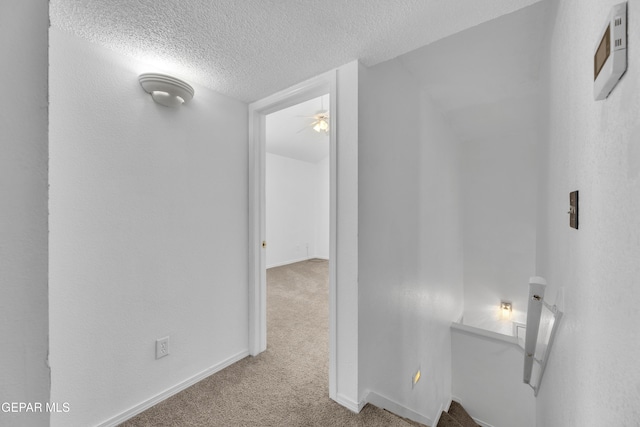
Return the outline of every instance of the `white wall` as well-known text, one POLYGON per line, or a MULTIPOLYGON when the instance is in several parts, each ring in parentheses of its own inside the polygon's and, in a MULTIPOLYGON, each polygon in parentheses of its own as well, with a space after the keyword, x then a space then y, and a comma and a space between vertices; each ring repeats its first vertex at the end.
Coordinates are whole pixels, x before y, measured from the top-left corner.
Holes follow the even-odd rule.
POLYGON ((496 427, 532 427, 536 425, 534 392, 530 387, 522 382, 523 360, 523 351, 517 344, 452 328, 452 390, 454 399, 458 400, 473 417, 486 424, 496 427))
POLYGON ((439 415, 437 404, 446 405, 451 395, 451 341, 450 324, 461 316, 463 311, 463 239, 461 193, 461 147, 444 118, 432 104, 427 93, 424 89, 421 93, 421 115, 420 186, 419 190, 420 206, 420 286, 414 290, 417 297, 414 330, 409 330, 406 340, 410 342, 411 337, 421 337, 420 345, 412 351, 422 357, 422 372, 426 380, 421 386, 425 388, 428 403, 427 410, 432 419, 439 415))
POLYGON ((53 29, 50 34, 50 114, 50 300, 52 400, 70 402, 71 412, 52 416, 52 426, 90 426, 105 421, 203 372, 247 354, 248 346, 248 234, 247 105, 195 85, 195 99, 177 110, 157 105, 138 83, 138 74, 151 70, 146 65, 53 29), (155 361, 155 339, 170 335, 170 356, 155 361))
POLYGON ((630 1, 628 7, 628 70, 606 101, 593 101, 593 52, 606 17, 617 0, 563 0, 559 2, 549 57, 549 103, 543 110, 547 113, 549 136, 546 147, 547 155, 546 217, 540 230, 545 246, 538 264, 540 274, 548 279, 550 301, 559 287, 564 287, 564 314, 541 386, 537 404, 537 425, 547 427, 575 425, 636 425, 640 416, 640 372, 637 359, 640 347, 636 325, 640 324, 640 311, 637 307, 640 296, 640 75, 640 25, 640 11, 637 2, 630 1), (580 230, 571 229, 568 224, 567 208, 569 191, 580 190, 580 230))
POLYGON ((318 197, 315 199, 316 203, 314 210, 315 214, 315 257, 325 259, 329 259, 330 249, 330 155, 315 164, 315 186, 318 197))
MULTIPOLYGON (((336 328, 336 371, 335 400, 353 410, 358 408, 359 400, 359 310, 359 271, 359 245, 358 234, 359 208, 359 103, 359 77, 360 65, 356 60, 338 68, 336 74, 336 103, 337 119, 336 158, 336 182, 330 185, 335 185, 336 197, 336 257, 334 261, 336 278, 336 312, 334 328, 336 328)), ((330 394, 333 387, 330 382, 330 394)), ((334 321, 330 317, 330 324, 334 321)))
POLYGON ((433 107, 428 97, 396 59, 362 71, 360 76, 359 153, 359 308, 360 392, 364 399, 369 392, 377 404, 386 401, 388 408, 429 425, 451 395, 450 322, 462 314, 462 247, 459 208, 459 147, 440 115, 433 107), (412 389, 411 378, 419 366, 422 370, 422 380, 412 389))
MULTIPOLYGON (((2 353, 0 357, 0 402, 27 402, 44 404, 49 401, 49 370, 46 363, 48 350, 48 285, 47 281, 48 251, 47 209, 48 109, 47 91, 48 59, 48 2, 3 2, 0 6, 0 53, 3 64, 0 68, 0 79, 3 83, 3 101, 0 116, 0 144, 2 151, 0 159, 0 346, 2 353)), ((48 413, 12 414, 0 410, 0 426, 31 426, 48 425, 48 413)))
MULTIPOLYGON (((462 192, 463 196, 462 209, 464 221, 464 323, 511 336, 514 321, 524 323, 526 318, 529 277, 535 276, 538 160, 538 136, 534 130, 525 128, 515 133, 502 134, 501 129, 496 129, 494 137, 489 139, 468 141, 463 144, 462 192), (499 305, 501 301, 511 301, 513 308, 512 321, 499 318, 499 305)), ((534 106, 538 99, 534 97, 528 101, 534 106)))
POLYGON ((513 323, 497 319, 500 300, 512 301, 515 311, 513 320, 522 321, 526 310, 527 280, 535 271, 537 172, 537 155, 539 96, 539 63, 543 54, 548 2, 539 2, 514 12, 507 14, 432 43, 401 56, 400 61, 430 94, 434 104, 443 115, 462 145, 461 191, 464 228, 464 291, 465 323, 509 334, 513 323))
POLYGON ((313 257, 315 250, 315 217, 314 213, 315 195, 315 164, 268 153, 266 153, 266 229, 268 246, 266 253, 266 260, 267 268, 304 260, 313 257))
POLYGON ((317 257, 328 258, 329 240, 329 157, 317 163, 311 163, 266 152, 266 229, 268 246, 266 253, 266 263, 268 268, 317 257), (318 250, 322 244, 322 255, 318 250))

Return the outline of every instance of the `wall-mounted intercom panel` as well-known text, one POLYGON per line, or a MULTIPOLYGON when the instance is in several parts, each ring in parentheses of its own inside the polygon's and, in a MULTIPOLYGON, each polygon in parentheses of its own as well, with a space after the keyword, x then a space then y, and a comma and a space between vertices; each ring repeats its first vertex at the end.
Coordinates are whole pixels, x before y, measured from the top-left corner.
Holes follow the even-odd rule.
POLYGON ((627 68, 627 1, 613 6, 596 45, 594 55, 594 100, 602 100, 607 98, 627 68))

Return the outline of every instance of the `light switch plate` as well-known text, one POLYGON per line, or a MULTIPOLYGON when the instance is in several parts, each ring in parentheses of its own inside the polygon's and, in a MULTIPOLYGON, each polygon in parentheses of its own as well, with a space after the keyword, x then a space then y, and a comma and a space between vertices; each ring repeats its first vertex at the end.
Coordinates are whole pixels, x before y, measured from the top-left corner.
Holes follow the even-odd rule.
POLYGON ((569 211, 570 219, 570 224, 569 224, 571 228, 578 229, 578 216, 579 212, 578 201, 578 191, 574 191, 570 193, 570 207, 569 211))

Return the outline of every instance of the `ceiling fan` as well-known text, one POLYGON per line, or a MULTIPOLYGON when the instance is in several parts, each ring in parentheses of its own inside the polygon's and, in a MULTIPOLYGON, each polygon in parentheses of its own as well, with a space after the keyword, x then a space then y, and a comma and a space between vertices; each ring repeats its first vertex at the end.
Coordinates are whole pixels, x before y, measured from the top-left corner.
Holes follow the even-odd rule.
POLYGON ((310 125, 313 130, 319 133, 322 132, 329 133, 329 111, 324 112, 320 112, 311 117, 315 119, 310 125))
POLYGON ((313 120, 309 123, 308 127, 303 128, 299 131, 297 133, 301 132, 309 127, 315 131, 319 133, 328 133, 330 129, 329 125, 330 121, 330 115, 328 110, 324 110, 323 105, 323 100, 321 100, 321 109, 317 111, 317 113, 311 116, 298 116, 313 120))

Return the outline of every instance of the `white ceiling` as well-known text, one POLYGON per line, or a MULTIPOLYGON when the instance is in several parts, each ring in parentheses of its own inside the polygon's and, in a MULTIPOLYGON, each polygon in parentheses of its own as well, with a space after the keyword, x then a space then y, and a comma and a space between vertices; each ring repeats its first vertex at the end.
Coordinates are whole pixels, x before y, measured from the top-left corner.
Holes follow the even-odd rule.
MULTIPOLYGON (((547 18, 548 2, 540 2, 468 29, 398 57, 405 67, 427 91, 438 109, 447 119, 458 139, 464 142, 491 140, 503 135, 518 135, 511 144, 528 144, 531 140, 524 134, 537 126, 538 95, 540 68, 544 47, 545 30, 550 25, 547 18)), ((324 95, 322 102, 317 98, 268 115, 266 146, 267 152, 314 163, 329 155, 329 139, 327 134, 314 132, 308 125, 313 119, 304 118, 323 110, 328 110, 330 96, 324 95)))
POLYGON ((313 130, 309 124, 315 120, 309 117, 321 111, 329 111, 329 94, 313 99, 267 115, 266 120, 266 152, 312 163, 316 163, 330 154, 329 134, 324 132, 319 133, 313 130))
POLYGON ((167 72, 246 102, 257 100, 328 70, 357 59, 368 66, 390 59, 484 22, 534 3, 539 0, 217 0, 50 0, 50 19, 53 26, 124 54, 149 63, 159 71, 167 72))
POLYGON ((401 56, 400 61, 427 91, 438 109, 448 119, 450 126, 461 141, 471 141, 492 138, 498 133, 506 135, 532 129, 537 126, 537 110, 539 106, 539 90, 540 70, 545 44, 545 37, 550 26, 548 2, 540 2, 448 37, 401 56))

